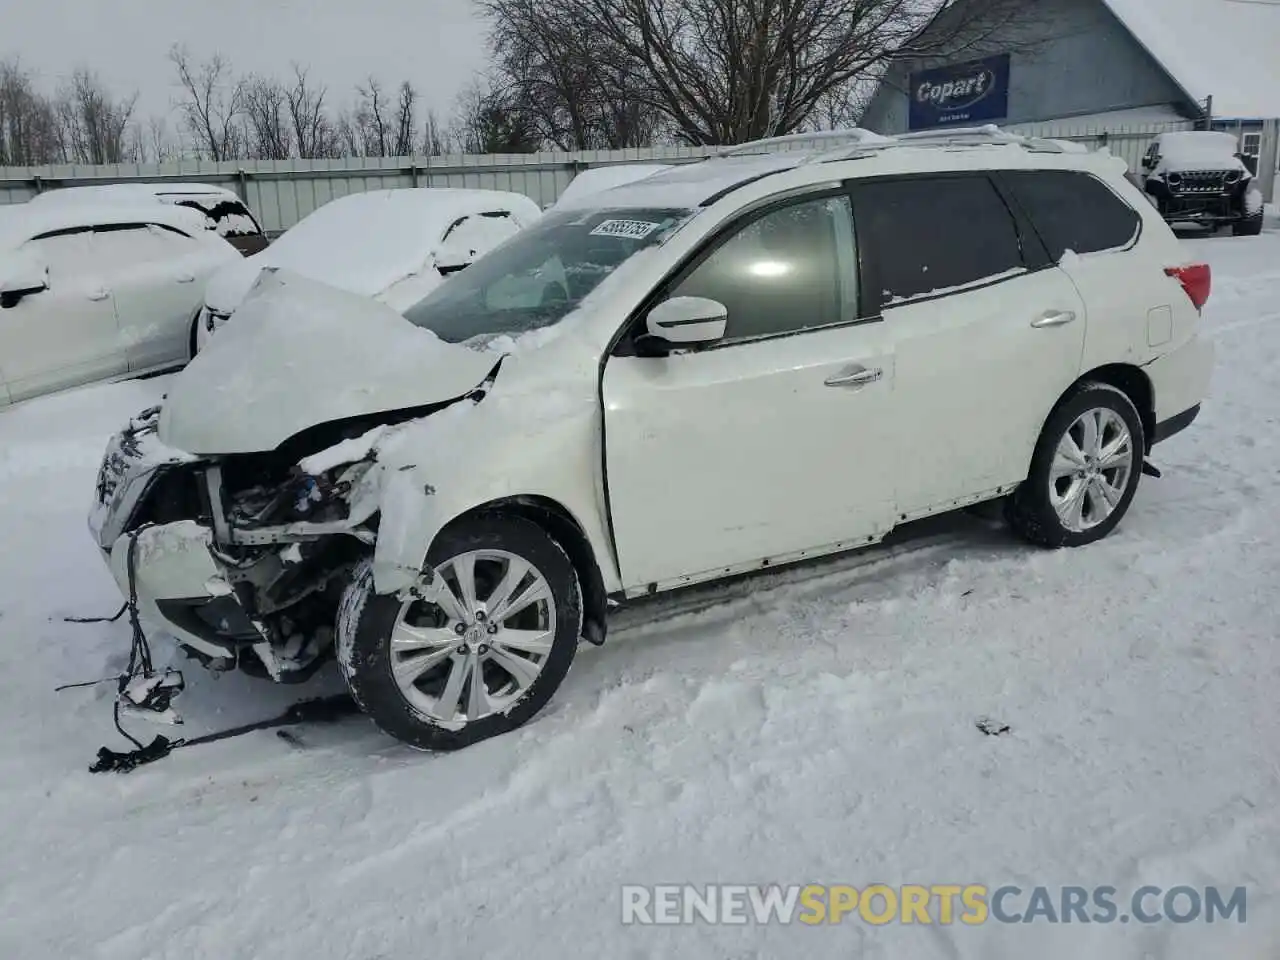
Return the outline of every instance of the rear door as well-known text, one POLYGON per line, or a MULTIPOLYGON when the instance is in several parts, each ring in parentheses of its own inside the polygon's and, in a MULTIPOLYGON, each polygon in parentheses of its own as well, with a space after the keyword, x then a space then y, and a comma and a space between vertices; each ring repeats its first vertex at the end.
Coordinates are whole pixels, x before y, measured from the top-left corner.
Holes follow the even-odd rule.
POLYGON ((1079 374, 1086 327, 1084 304, 1068 276, 1049 261, 1039 241, 985 173, 860 181, 853 192, 856 219, 881 292, 883 315, 896 358, 895 395, 903 462, 896 493, 900 516, 913 517, 946 509, 964 499, 992 492, 1024 480, 1036 439, 1051 408, 1079 374))
POLYGON ((1190 330, 1175 331, 1175 296, 1182 312, 1188 313, 1180 289, 1138 249, 1143 221, 1136 211, 1101 180, 1087 173, 1075 171, 1016 171, 1002 175, 1014 198, 1030 217, 1049 254, 1079 290, 1085 301, 1098 307, 1090 317, 1084 361, 1086 370, 1116 360, 1143 363, 1149 352, 1167 348, 1179 332, 1185 336, 1190 330))
POLYGON ((108 280, 100 265, 94 262, 89 228, 33 239, 24 246, 49 267, 49 289, 26 296, 9 308, 0 308, 0 363, 10 399, 14 402, 51 391, 124 374, 127 370, 125 351, 116 322, 108 280))

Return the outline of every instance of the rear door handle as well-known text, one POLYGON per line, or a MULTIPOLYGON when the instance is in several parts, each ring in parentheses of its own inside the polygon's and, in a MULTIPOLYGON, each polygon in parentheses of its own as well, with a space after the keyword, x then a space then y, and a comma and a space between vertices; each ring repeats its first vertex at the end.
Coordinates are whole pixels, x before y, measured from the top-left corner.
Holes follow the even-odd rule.
POLYGON ((1032 322, 1031 326, 1035 328, 1041 328, 1061 326, 1072 322, 1077 318, 1077 314, 1073 311, 1046 311, 1043 315, 1032 322))
POLYGON ((184 284, 194 282, 195 278, 193 274, 180 274, 176 279, 178 283, 184 284))
POLYGON ((108 299, 110 293, 108 290, 100 288, 89 293, 88 298, 92 301, 100 301, 108 299))
POLYGON ((869 369, 861 365, 855 365, 833 375, 825 380, 824 384, 829 387, 862 386, 879 381, 884 374, 881 368, 869 369))

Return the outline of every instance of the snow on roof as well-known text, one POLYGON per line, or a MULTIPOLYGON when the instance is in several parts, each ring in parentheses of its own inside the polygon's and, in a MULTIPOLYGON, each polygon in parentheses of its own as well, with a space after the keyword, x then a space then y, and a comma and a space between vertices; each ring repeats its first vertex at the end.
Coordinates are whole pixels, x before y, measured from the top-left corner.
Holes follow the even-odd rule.
POLYGON ((669 169, 671 164, 618 164, 587 169, 576 175, 557 200, 558 204, 592 192, 597 192, 634 182, 669 169))
POLYGON ((786 151, 781 153, 736 157, 714 158, 701 162, 681 164, 630 183, 597 192, 587 193, 556 204, 556 210, 578 208, 634 208, 647 207, 693 209, 720 192, 765 175, 797 167, 809 154, 801 151, 786 151))
POLYGON ((0 250, 13 250, 32 239, 49 233, 84 227, 139 223, 147 223, 169 226, 189 234, 198 235, 209 230, 209 221, 204 215, 185 207, 157 203, 153 201, 128 204, 120 202, 96 204, 37 204, 29 202, 0 206, 0 250))
POLYGON ((92 202, 139 202, 161 198, 179 200, 188 197, 215 197, 239 201, 239 197, 229 189, 209 184, 191 183, 115 183, 52 189, 37 195, 31 201, 43 204, 73 202, 79 203, 92 202))
POLYGON ((1280 3, 1275 0, 1104 0, 1108 7, 1194 101, 1213 96, 1213 116, 1225 118, 1280 118, 1280 3))
POLYGON ((542 215, 536 203, 524 195, 503 191, 445 188, 405 188, 369 191, 345 196, 322 205, 279 237, 273 244, 249 259, 259 269, 268 266, 282 267, 316 279, 342 276, 344 289, 375 295, 395 281, 420 271, 451 225, 464 216, 507 210, 525 228, 542 215))

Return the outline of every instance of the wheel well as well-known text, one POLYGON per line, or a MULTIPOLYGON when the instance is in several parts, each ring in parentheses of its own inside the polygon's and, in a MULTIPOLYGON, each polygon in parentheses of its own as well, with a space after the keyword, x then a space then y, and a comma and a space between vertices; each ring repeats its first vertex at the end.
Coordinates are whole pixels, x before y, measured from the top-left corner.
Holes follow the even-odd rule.
POLYGON ((1127 364, 1108 364, 1090 371, 1081 377, 1073 386, 1089 381, 1109 384, 1125 393, 1134 404, 1141 418, 1146 446, 1149 453, 1156 426, 1153 389, 1147 374, 1139 367, 1127 364))
POLYGON ((602 643, 606 635, 608 596, 592 546, 581 526, 568 510, 552 499, 538 496, 520 496, 491 501, 470 510, 457 519, 477 514, 499 511, 520 516, 539 525, 563 548, 577 572, 583 596, 583 635, 594 643, 602 643))

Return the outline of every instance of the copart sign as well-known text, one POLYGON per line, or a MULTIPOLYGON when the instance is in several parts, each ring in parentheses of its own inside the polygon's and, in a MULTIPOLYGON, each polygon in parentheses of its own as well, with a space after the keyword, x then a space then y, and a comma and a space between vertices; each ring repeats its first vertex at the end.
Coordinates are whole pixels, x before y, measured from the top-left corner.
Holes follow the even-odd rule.
POLYGON ((951 125, 964 125, 1001 119, 1007 117, 1010 70, 1010 54, 1004 54, 976 61, 916 72, 910 75, 909 89, 910 101, 909 124, 911 131, 951 125))

